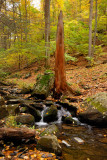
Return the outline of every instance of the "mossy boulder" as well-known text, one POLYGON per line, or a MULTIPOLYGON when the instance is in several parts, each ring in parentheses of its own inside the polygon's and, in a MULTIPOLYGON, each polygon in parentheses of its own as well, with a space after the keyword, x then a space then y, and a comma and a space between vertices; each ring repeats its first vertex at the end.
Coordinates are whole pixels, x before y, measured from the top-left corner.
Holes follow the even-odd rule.
POLYGON ((44 114, 43 117, 44 122, 52 122, 58 119, 57 115, 57 111, 58 111, 56 106, 53 105, 47 109, 44 114))
POLYGON ((33 116, 30 114, 21 114, 23 115, 18 115, 15 119, 18 125, 19 124, 21 123, 22 124, 32 125, 30 126, 34 125, 35 120, 33 116))
POLYGON ((107 93, 103 92, 99 93, 91 97, 87 98, 83 104, 81 105, 85 107, 83 108, 87 108, 85 112, 81 113, 79 113, 79 120, 82 122, 97 126, 106 127, 107 127, 107 93))
POLYGON ((44 73, 44 75, 39 76, 36 81, 36 83, 33 88, 33 91, 31 95, 39 99, 46 99, 48 96, 50 92, 50 90, 51 90, 54 83, 54 77, 53 79, 54 76, 52 72, 50 73, 51 72, 48 72, 44 73))
POLYGON ((47 135, 49 136, 44 136, 39 139, 37 144, 37 148, 44 151, 52 152, 58 155, 61 155, 62 152, 61 147, 58 142, 57 137, 54 135, 47 135))
POLYGON ((58 127, 54 124, 51 125, 47 127, 49 128, 46 128, 39 136, 41 137, 47 135, 56 135, 60 132, 59 131, 58 127))

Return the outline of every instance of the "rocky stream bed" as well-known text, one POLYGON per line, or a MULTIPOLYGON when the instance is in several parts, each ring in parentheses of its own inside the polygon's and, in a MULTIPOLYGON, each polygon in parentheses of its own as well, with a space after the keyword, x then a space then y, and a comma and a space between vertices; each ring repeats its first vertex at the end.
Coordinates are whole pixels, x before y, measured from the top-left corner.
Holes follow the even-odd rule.
MULTIPOLYGON (((22 139, 21 142, 14 142, 4 139, 6 138, 0 140, 0 160, 6 159, 6 160, 10 159, 14 160, 19 159, 33 159, 37 160, 42 159, 40 160, 46 159, 53 160, 57 159, 70 160, 106 160, 107 158, 107 108, 106 99, 107 95, 105 92, 103 95, 104 98, 101 97, 102 93, 97 96, 99 101, 104 102, 103 105, 99 102, 103 110, 100 107, 100 112, 97 108, 93 107, 93 99, 97 98, 88 99, 89 105, 87 110, 77 116, 77 108, 73 104, 74 99, 72 99, 72 104, 65 103, 59 102, 61 101, 54 102, 50 100, 42 100, 36 99, 29 94, 22 94, 21 90, 17 88, 7 85, 3 83, 0 83, 0 129, 4 127, 11 128, 17 127, 22 128, 26 128, 26 126, 35 129, 35 140, 26 139, 22 139), (88 112, 90 107, 91 105, 91 112, 88 112)), ((87 102, 83 102, 83 109, 86 103, 87 102)))

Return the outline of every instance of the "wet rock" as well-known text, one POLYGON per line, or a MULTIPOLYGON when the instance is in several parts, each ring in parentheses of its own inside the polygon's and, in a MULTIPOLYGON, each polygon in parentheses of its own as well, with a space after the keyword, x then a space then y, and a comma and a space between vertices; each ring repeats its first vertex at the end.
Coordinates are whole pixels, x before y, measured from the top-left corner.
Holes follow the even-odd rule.
POLYGON ((61 155, 62 152, 61 147, 58 142, 57 137, 54 135, 49 135, 51 136, 47 135, 49 136, 44 136, 39 139, 37 144, 37 148, 40 149, 44 150, 45 151, 52 152, 58 155, 61 155))
POLYGON ((39 122, 41 119, 41 113, 33 107, 32 106, 28 106, 28 112, 32 115, 34 116, 35 120, 35 122, 39 122))
POLYGON ((53 102, 48 100, 47 101, 46 100, 44 104, 47 106, 49 106, 53 105, 53 102))
POLYGON ((73 120, 71 116, 67 117, 65 117, 63 122, 66 124, 72 124, 73 122, 73 120))
POLYGON ((41 114, 39 110, 38 110, 34 107, 33 107, 35 104, 36 103, 31 100, 27 100, 27 102, 25 99, 24 103, 20 104, 21 108, 20 109, 21 113, 29 113, 34 116, 35 120, 35 122, 37 122, 41 120, 41 114))
POLYGON ((67 142, 68 141, 63 140, 62 139, 62 143, 66 145, 68 147, 72 146, 67 142))
POLYGON ((59 101, 59 102, 56 103, 60 105, 64 108, 65 108, 70 112, 73 117, 75 117, 77 114, 77 107, 72 105, 68 103, 64 103, 59 101))
POLYGON ((38 110, 42 111, 44 109, 44 105, 41 103, 34 103, 36 104, 31 104, 31 106, 32 106, 38 110))
POLYGON ((19 123, 23 124, 34 125, 35 120, 33 116, 29 114, 25 114, 21 115, 18 115, 15 120, 16 120, 17 123, 19 124, 19 123))
POLYGON ((23 102, 19 105, 22 107, 29 107, 29 105, 30 105, 34 106, 32 105, 36 103, 32 100, 23 100, 23 102))
POLYGON ((0 119, 2 119, 8 116, 9 114, 7 109, 5 105, 3 106, 1 106, 0 109, 0 119))
POLYGON ((52 87, 54 82, 53 75, 53 73, 49 73, 51 72, 47 73, 49 72, 45 73, 44 75, 38 77, 37 80, 37 81, 33 88, 32 96, 33 96, 39 99, 46 99, 47 98, 52 87))
POLYGON ((51 107, 47 109, 43 116, 44 123, 45 122, 50 122, 54 121, 58 119, 57 114, 57 110, 56 106, 52 105, 51 107))
POLYGON ((59 129, 58 128, 55 124, 51 124, 53 125, 47 126, 49 127, 45 129, 39 136, 41 137, 45 135, 55 135, 59 133, 59 129))
POLYGON ((4 96, 5 100, 16 99, 17 99, 17 97, 10 94, 8 94, 4 96))
POLYGON ((5 101, 3 97, 1 95, 0 98, 0 106, 4 105, 5 103, 5 101))
POLYGON ((7 105, 10 104, 16 104, 23 103, 23 100, 21 99, 11 99, 7 101, 7 105))
POLYGON ((79 113, 79 120, 82 122, 84 122, 89 124, 103 127, 107 127, 107 93, 103 92, 99 93, 93 96, 86 99, 83 105, 86 108, 87 107, 86 111, 82 113, 79 113))

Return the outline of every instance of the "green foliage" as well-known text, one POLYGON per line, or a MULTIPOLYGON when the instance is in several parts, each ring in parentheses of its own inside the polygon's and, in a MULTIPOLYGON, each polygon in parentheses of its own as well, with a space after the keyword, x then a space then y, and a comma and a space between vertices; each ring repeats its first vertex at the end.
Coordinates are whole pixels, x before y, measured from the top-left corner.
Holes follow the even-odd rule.
POLYGON ((15 121, 15 116, 10 116, 12 115, 8 116, 8 118, 6 118, 5 123, 6 127, 16 127, 20 128, 21 126, 21 122, 18 126, 16 120, 15 121))
POLYGON ((52 73, 49 72, 45 73, 45 74, 40 76, 38 80, 37 78, 38 81, 36 82, 40 84, 40 88, 38 89, 42 89, 44 85, 45 86, 49 85, 49 83, 50 79, 54 76, 52 72, 50 72, 52 73))
POLYGON ((88 64, 92 66, 94 65, 94 58, 92 57, 87 56, 86 58, 85 56, 86 60, 90 63, 88 64))
POLYGON ((0 78, 6 78, 6 76, 7 76, 11 73, 7 72, 6 72, 1 69, 0 70, 0 78))
POLYGON ((78 53, 80 54, 84 54, 84 55, 88 53, 88 31, 89 33, 88 29, 88 25, 87 25, 84 23, 79 22, 75 20, 73 20, 71 21, 66 23, 65 26, 65 43, 66 51, 67 49, 69 53, 78 54, 78 53))
POLYGON ((17 73, 13 74, 10 76, 8 77, 13 78, 22 78, 22 75, 20 73, 17 73))
POLYGON ((66 53, 65 54, 65 60, 67 61, 71 61, 76 62, 77 60, 77 58, 71 56, 66 53))

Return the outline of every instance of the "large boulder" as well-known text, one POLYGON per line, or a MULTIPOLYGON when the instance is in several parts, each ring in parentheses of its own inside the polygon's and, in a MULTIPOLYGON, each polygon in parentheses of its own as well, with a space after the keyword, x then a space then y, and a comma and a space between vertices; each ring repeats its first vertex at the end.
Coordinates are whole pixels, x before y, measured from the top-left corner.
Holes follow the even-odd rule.
POLYGON ((58 127, 54 124, 53 124, 49 126, 39 135, 41 137, 45 135, 55 135, 59 133, 59 131, 58 127))
POLYGON ((106 127, 107 127, 107 93, 103 92, 102 92, 100 93, 99 93, 91 97, 87 98, 83 104, 81 105, 84 106, 86 108, 87 108, 85 112, 81 113, 79 113, 79 120, 82 122, 97 126, 106 127))
POLYGON ((36 83, 33 88, 32 96, 33 96, 39 99, 46 99, 48 96, 53 85, 54 81, 53 75, 54 76, 52 72, 47 72, 43 75, 38 77, 36 83))
POLYGON ((34 125, 35 120, 33 116, 30 114, 21 114, 23 115, 18 115, 15 119, 18 125, 19 124, 21 123, 21 124, 34 125))
POLYGON ((73 120, 71 116, 67 116, 69 117, 65 117, 63 121, 65 124, 72 124, 73 122, 73 120))
POLYGON ((58 142, 57 137, 54 135, 47 135, 49 136, 44 136, 39 139, 37 144, 37 148, 40 149, 42 149, 44 151, 52 152, 58 155, 61 155, 62 150, 61 152, 61 147, 58 142))
POLYGON ((0 106, 4 105, 5 103, 5 101, 3 97, 1 95, 0 98, 0 106))
POLYGON ((28 112, 32 115, 34 116, 35 120, 35 122, 39 122, 41 119, 41 115, 40 111, 36 110, 34 107, 30 106, 28 106, 28 112))
POLYGON ((44 122, 52 122, 58 119, 57 112, 57 107, 53 105, 47 109, 44 113, 43 118, 44 122))

